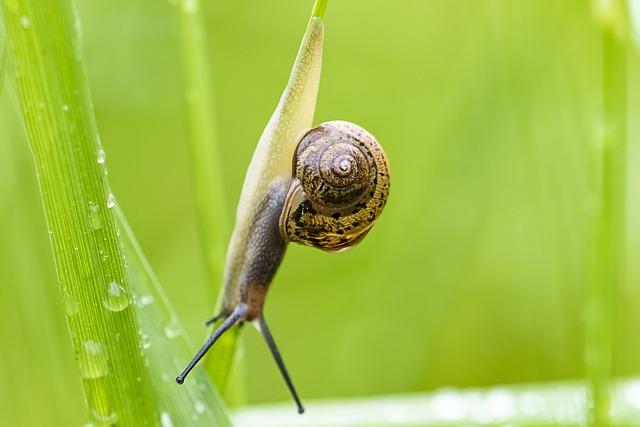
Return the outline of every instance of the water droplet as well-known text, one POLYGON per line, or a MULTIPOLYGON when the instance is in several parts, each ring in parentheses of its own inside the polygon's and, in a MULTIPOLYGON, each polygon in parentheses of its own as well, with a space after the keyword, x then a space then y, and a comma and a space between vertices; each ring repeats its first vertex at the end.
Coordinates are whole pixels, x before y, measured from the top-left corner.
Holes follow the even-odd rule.
POLYGON ((168 324, 166 325, 164 329, 164 333, 166 337, 171 339, 176 337, 182 334, 182 331, 180 326, 176 318, 172 317, 168 324))
POLYGON ((65 291, 63 294, 63 298, 65 306, 65 311, 67 315, 68 316, 72 316, 78 313, 79 309, 77 304, 75 300, 69 293, 65 291))
POLYGON ((114 207, 115 205, 115 198, 113 194, 111 193, 110 192, 107 198, 107 207, 110 209, 114 207))
POLYGON ((142 295, 139 299, 139 306, 142 307, 152 304, 154 302, 154 298, 152 295, 144 294, 146 295, 142 295))
POLYGON ((97 153, 97 162, 100 164, 104 164, 106 159, 106 155, 105 151, 101 148, 100 148, 97 153))
POLYGON ((98 204, 94 202, 89 202, 90 218, 91 225, 92 229, 97 230, 101 228, 102 228, 102 222, 99 214, 100 210, 100 208, 98 204))
POLYGON ((31 22, 29 17, 25 15, 23 15, 20 19, 20 23, 24 29, 28 28, 31 26, 31 22))
POLYGON ((90 379, 100 378, 108 373, 108 363, 107 356, 102 343, 92 340, 88 340, 84 342, 79 350, 78 361, 80 372, 83 378, 90 379))
POLYGON ((164 427, 173 427, 173 423, 170 416, 167 412, 162 412, 160 415, 161 426, 164 427))
POLYGON ((141 337, 141 346, 143 350, 149 349, 151 346, 151 340, 148 334, 142 334, 141 337))
POLYGON ((110 282, 108 286, 107 295, 103 302, 104 307, 112 311, 120 311, 125 309, 130 303, 130 296, 123 287, 116 282, 110 282))
POLYGON ((70 109, 68 104, 63 104, 62 109, 64 112, 68 112, 70 109))
POLYGON ((118 418, 117 414, 113 411, 107 414, 103 414, 99 413, 96 409, 91 409, 91 419, 98 425, 113 425, 118 422, 118 418))
POLYGON ((195 411, 199 414, 203 414, 206 410, 206 408, 205 404, 201 401, 199 401, 199 400, 195 402, 194 407, 195 411))

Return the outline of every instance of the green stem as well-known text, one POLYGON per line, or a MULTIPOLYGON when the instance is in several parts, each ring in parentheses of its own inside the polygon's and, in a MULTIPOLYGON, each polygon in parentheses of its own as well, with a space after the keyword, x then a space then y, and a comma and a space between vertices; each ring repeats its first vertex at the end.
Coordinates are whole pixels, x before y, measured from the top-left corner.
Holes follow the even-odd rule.
POLYGON ((624 21, 624 6, 619 2, 614 2, 615 9, 618 13, 615 20, 605 22, 602 31, 602 121, 603 129, 595 148, 596 165, 592 190, 595 207, 593 213, 588 298, 586 347, 586 367, 589 380, 591 401, 589 419, 591 426, 610 426, 611 390, 613 372, 615 315, 616 294, 621 282, 622 261, 624 256, 625 183, 626 117, 627 113, 626 102, 627 86, 626 67, 627 45, 623 35, 624 21))
MULTIPOLYGON (((226 242, 230 234, 227 204, 225 200, 223 175, 221 169, 220 149, 215 124, 215 113, 210 76, 208 50, 206 46, 206 36, 201 14, 199 0, 183 0, 180 11, 185 78, 185 96, 188 113, 189 146, 191 157, 196 206, 202 244, 210 282, 215 286, 221 283, 223 273, 226 242)), ((215 295, 213 286, 211 296, 215 295)))
MULTIPOLYGON (((210 295, 213 302, 216 289, 220 289, 223 277, 226 242, 230 234, 230 229, 221 168, 220 149, 215 127, 215 113, 210 76, 208 50, 206 44, 206 35, 199 0, 183 0, 180 9, 183 59, 185 75, 185 88, 189 135, 188 139, 192 168, 197 217, 200 231, 200 239, 203 250, 211 291, 210 295)), ((238 333, 236 329, 222 337, 205 362, 210 376, 222 394, 235 403, 239 403, 244 400, 243 394, 242 379, 238 377, 233 383, 237 386, 232 399, 228 391, 237 356, 236 352, 238 333)), ((219 292, 216 305, 211 314, 217 313, 221 306, 221 292, 219 292)))
POLYGON ((2 2, 9 45, 21 105, 29 140, 34 157, 48 225, 58 278, 66 306, 67 322, 93 424, 101 426, 115 424, 137 426, 154 425, 157 419, 151 385, 141 357, 138 330, 125 263, 113 212, 103 155, 98 136, 76 26, 77 20, 69 0, 12 0, 2 2))
POLYGON ((2 7, 0 7, 0 94, 2 94, 4 79, 5 75, 6 57, 6 36, 4 26, 3 14, 2 7))
POLYGON ((312 13, 312 17, 316 17, 323 18, 326 9, 327 3, 328 0, 316 0, 313 9, 312 13))

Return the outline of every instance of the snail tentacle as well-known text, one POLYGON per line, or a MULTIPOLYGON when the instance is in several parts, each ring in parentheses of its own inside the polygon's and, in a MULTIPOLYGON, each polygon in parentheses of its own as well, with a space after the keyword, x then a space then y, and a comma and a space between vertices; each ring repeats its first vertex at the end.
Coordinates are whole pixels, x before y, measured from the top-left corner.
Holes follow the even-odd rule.
POLYGON ((273 357, 290 392, 297 406, 298 412, 300 414, 304 413, 305 410, 303 406, 286 367, 280 352, 271 334, 265 319, 264 314, 261 314, 254 322, 255 326, 261 333, 271 352, 273 357))
POLYGON ((239 304, 220 326, 215 330, 207 341, 203 345, 180 375, 176 379, 177 384, 183 384, 186 378, 192 370, 207 352, 224 333, 246 316, 247 308, 245 304, 239 304))

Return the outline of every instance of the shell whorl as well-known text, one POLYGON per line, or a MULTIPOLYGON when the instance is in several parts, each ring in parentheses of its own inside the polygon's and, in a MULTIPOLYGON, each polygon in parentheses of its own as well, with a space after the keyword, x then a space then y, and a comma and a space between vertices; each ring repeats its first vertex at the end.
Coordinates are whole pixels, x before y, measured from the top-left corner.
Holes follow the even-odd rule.
POLYGON ((293 180, 280 221, 281 235, 287 240, 331 251, 340 251, 353 246, 366 234, 380 214, 386 202, 389 189, 389 170, 386 155, 374 137, 361 127, 345 121, 330 121, 322 124, 306 132, 300 140, 293 159, 293 180))

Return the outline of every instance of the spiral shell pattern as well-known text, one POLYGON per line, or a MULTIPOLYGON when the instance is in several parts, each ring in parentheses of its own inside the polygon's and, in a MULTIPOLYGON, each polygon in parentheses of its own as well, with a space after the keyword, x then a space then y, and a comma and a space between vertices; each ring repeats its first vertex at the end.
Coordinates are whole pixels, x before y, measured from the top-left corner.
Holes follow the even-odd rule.
POLYGON ((299 143, 293 161, 293 180, 280 221, 280 230, 284 239, 330 251, 340 251, 351 247, 363 238, 379 216, 387 200, 389 189, 389 169, 386 155, 374 137, 361 127, 345 121, 330 121, 322 124, 306 132, 299 143))

